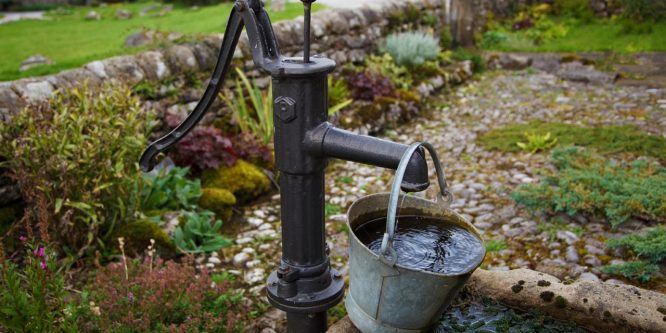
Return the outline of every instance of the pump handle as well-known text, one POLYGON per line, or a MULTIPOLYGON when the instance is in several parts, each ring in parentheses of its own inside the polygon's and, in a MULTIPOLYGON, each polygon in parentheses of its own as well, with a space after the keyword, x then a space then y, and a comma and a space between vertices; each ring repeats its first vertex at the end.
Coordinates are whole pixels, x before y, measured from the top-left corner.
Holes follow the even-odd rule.
POLYGON ((153 169, 155 156, 174 145, 192 130, 196 126, 213 103, 223 84, 228 71, 243 28, 245 26, 251 47, 251 51, 254 63, 266 71, 273 72, 278 70, 281 58, 270 20, 260 0, 237 0, 230 14, 214 72, 206 88, 203 96, 194 109, 185 120, 169 133, 149 145, 142 155, 139 163, 142 171, 147 172, 153 169))

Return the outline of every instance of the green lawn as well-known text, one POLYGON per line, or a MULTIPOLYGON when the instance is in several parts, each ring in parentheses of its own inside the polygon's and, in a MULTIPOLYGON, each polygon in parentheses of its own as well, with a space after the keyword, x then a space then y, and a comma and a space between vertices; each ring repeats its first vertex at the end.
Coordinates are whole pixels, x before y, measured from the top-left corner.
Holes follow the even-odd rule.
POLYGON ((569 27, 566 36, 545 41, 537 46, 527 37, 525 32, 507 32, 508 40, 490 48, 494 50, 505 51, 548 52, 577 52, 610 51, 621 53, 643 52, 666 51, 666 21, 655 23, 651 33, 643 34, 629 34, 621 32, 622 28, 620 23, 608 20, 602 20, 569 27))
MULTIPOLYGON (((58 72, 64 69, 77 67, 91 61, 118 55, 139 52, 142 48, 127 49, 123 46, 126 36, 145 28, 157 29, 161 31, 174 31, 188 34, 205 33, 219 33, 224 31, 232 3, 204 7, 194 10, 188 7, 176 7, 164 17, 139 17, 140 10, 157 2, 147 1, 138 3, 109 5, 108 7, 75 7, 69 15, 49 14, 47 21, 26 20, 0 25, 0 81, 17 79, 22 77, 42 75, 58 72), (42 54, 54 60, 55 64, 31 69, 25 72, 19 72, 20 63, 30 56, 37 54, 42 54), (134 15, 130 20, 117 20, 114 13, 121 8, 132 11, 134 15), (85 21, 84 16, 92 9, 103 15, 101 21, 85 21)), ((283 12, 271 13, 271 19, 275 21, 302 16, 302 3, 289 3, 283 12)), ((315 11, 324 7, 315 3, 315 11)))

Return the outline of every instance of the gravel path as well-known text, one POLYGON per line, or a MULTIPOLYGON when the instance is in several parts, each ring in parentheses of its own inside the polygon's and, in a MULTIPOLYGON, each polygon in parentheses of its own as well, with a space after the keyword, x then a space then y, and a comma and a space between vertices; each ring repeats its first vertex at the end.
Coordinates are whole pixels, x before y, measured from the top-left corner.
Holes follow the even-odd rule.
MULTIPOLYGON (((489 269, 504 270, 523 267, 539 270, 566 279, 582 279, 615 283, 625 283, 600 273, 600 266, 618 262, 604 247, 604 239, 641 227, 640 222, 627 222, 619 230, 610 230, 607 223, 582 217, 574 219, 563 217, 563 225, 553 233, 544 232, 545 219, 532 216, 507 196, 517 185, 539 181, 538 170, 549 167, 546 154, 509 154, 487 151, 475 144, 477 136, 491 129, 511 123, 524 123, 535 119, 585 125, 618 124, 635 124, 656 135, 666 135, 666 89, 648 89, 613 85, 597 86, 563 81, 550 74, 524 72, 490 72, 451 93, 441 95, 437 108, 428 116, 403 125, 396 131, 387 131, 383 137, 400 142, 428 141, 437 147, 455 199, 451 207, 467 216, 482 232, 486 240, 504 241, 508 249, 488 254, 483 266, 489 269), (637 109, 642 116, 635 118, 637 109)), ((221 263, 248 283, 249 292, 261 297, 266 276, 279 260, 279 198, 276 194, 272 199, 253 207, 246 207, 244 213, 245 225, 236 240, 237 245, 225 251, 221 263)), ((353 201, 367 194, 388 191, 392 176, 390 171, 348 162, 332 161, 327 174, 328 230, 327 240, 331 251, 332 264, 346 273, 347 239, 344 211, 353 201)), ((269 311, 264 323, 277 322, 280 312, 269 311)), ((431 198, 435 190, 432 186, 427 195, 431 198)), ((280 331, 275 323, 268 325, 280 331)), ((221 260, 215 258, 211 266, 221 260)))

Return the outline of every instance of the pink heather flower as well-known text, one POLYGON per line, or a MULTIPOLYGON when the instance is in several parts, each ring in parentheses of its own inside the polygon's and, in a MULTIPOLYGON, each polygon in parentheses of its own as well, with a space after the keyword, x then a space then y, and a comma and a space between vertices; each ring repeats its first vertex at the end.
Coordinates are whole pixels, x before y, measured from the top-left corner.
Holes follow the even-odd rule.
POLYGON ((46 270, 47 270, 47 265, 45 261, 41 261, 40 264, 41 269, 46 270))
POLYGON ((33 252, 35 256, 40 257, 45 257, 45 248, 42 246, 38 247, 40 248, 34 250, 33 252))
POLYGON ((128 302, 132 303, 134 300, 134 296, 132 292, 128 292, 127 296, 128 302))
POLYGON ((27 237, 22 235, 19 237, 19 239, 21 242, 25 242, 27 241, 27 237))

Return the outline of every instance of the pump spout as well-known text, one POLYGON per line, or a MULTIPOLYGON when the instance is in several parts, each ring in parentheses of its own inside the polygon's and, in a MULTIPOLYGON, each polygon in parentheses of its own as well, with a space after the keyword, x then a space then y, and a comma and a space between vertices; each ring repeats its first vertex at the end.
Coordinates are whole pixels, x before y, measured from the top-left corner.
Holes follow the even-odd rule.
MULTIPOLYGON (((364 135, 360 135, 344 130, 336 128, 331 123, 325 122, 308 133, 306 137, 306 148, 312 153, 321 156, 336 158, 392 169, 396 169, 403 155, 408 148, 406 145, 364 135)), ((424 152, 422 148, 418 153, 414 154, 410 160, 401 187, 405 192, 421 192, 429 187, 428 170, 424 152)))

